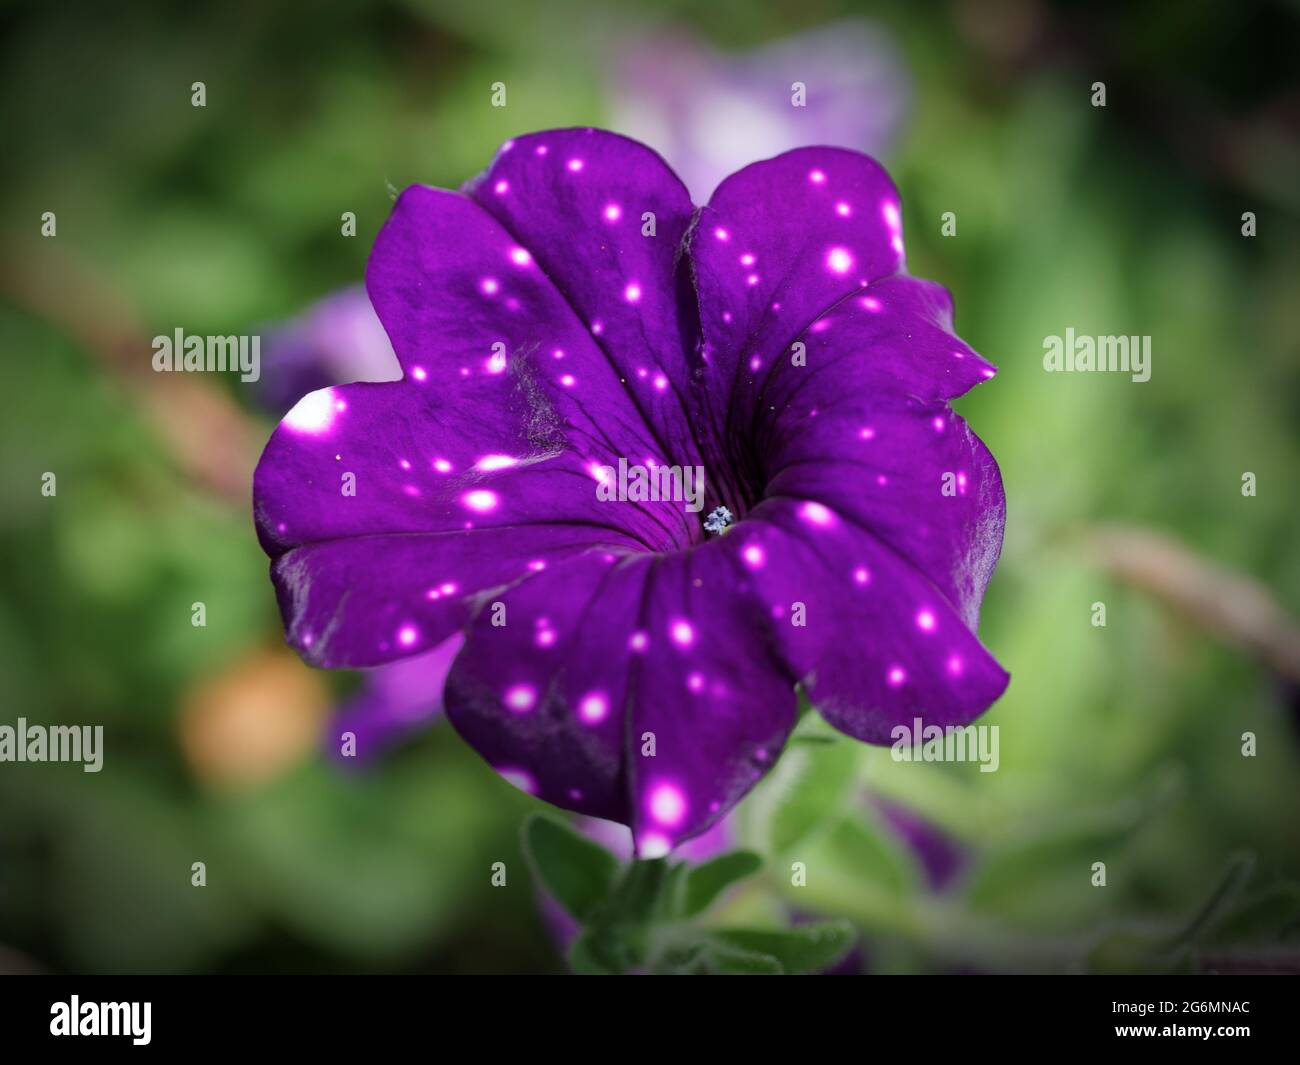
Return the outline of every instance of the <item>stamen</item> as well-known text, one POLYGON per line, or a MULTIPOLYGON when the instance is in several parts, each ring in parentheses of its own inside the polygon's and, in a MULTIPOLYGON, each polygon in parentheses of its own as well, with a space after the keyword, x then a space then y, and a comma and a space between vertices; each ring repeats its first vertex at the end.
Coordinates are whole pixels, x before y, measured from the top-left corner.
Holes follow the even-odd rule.
POLYGON ((734 517, 727 507, 719 506, 708 515, 703 526, 706 532, 722 534, 734 523, 734 517))

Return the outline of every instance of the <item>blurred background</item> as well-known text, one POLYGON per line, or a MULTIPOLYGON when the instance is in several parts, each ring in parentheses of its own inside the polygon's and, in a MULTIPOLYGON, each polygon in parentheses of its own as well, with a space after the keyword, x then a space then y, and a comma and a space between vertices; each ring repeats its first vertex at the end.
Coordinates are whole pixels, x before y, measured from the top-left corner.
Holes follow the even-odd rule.
POLYGON ((894 763, 887 752, 846 742, 798 744, 725 826, 729 841, 761 850, 769 870, 730 899, 719 921, 846 916, 863 930, 855 967, 875 972, 1116 969, 1168 965, 1166 944, 1192 942, 1179 966, 1300 969, 1294 933, 1300 858, 1300 240, 1300 111, 1293 4, 887 3, 492 3, 446 0, 300 5, 245 2, 220 5, 6 3, 0 13, 5 138, 0 160, 0 442, 0 721, 104 725, 105 769, 0 763, 0 970, 561 972, 560 931, 539 906, 519 852, 519 823, 539 805, 501 780, 398 677, 310 671, 287 650, 249 510, 250 470, 277 417, 302 393, 329 381, 397 376, 356 284, 395 191, 415 182, 454 187, 482 169, 505 138, 541 127, 596 124, 639 136, 667 156, 701 203, 727 171, 801 143, 841 143, 879 156, 901 188, 910 270, 952 290, 960 335, 1002 367, 998 378, 958 404, 1001 463, 1009 503, 1005 552, 985 600, 980 634, 1014 679, 982 723, 1000 725, 1000 767, 894 763), (263 379, 150 373, 151 337, 186 333, 262 335, 263 379), (1043 372, 1043 337, 1076 332, 1152 336, 1152 379, 1043 372), (371 724, 389 746, 385 756, 345 768, 323 751, 335 715, 371 724), (1237 901, 1212 930, 1193 917, 1226 881, 1237 901), (805 889, 789 886, 791 859, 817 870, 805 889), (808 108, 790 107, 791 81, 808 84, 808 108), (506 889, 488 885, 494 861, 511 870, 506 889), (507 106, 490 106, 493 82, 506 84, 507 106), (206 863, 207 887, 190 886, 195 861, 206 863), (1107 887, 1092 886, 1094 861, 1107 863, 1107 887), (57 496, 40 494, 44 472, 57 473, 57 496))

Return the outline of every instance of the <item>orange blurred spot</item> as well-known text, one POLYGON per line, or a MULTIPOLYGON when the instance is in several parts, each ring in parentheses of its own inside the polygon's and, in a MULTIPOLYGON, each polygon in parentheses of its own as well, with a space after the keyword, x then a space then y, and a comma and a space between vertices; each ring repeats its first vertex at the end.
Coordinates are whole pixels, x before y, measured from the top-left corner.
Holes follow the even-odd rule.
POLYGON ((242 790, 268 781, 287 771, 317 749, 331 698, 323 679, 288 650, 259 651, 234 663, 227 671, 192 688, 182 700, 179 724, 179 739, 186 758, 196 777, 212 787, 242 790))

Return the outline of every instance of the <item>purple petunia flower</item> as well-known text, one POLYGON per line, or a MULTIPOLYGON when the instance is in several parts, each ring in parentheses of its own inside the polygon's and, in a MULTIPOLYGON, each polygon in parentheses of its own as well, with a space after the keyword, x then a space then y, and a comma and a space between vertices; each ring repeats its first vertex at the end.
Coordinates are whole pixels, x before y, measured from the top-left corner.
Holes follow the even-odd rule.
POLYGON ((426 727, 439 718, 442 712, 442 693, 448 672, 463 643, 463 638, 458 632, 425 653, 401 659, 367 672, 364 685, 355 695, 334 711, 326 739, 329 750, 347 764, 365 763, 410 734, 426 727), (355 751, 343 755, 340 740, 347 732, 355 737, 355 751))
POLYGON ((871 797, 870 801, 879 812, 890 832, 905 843, 918 861, 925 876, 926 884, 931 891, 941 892, 951 887, 967 863, 967 853, 959 842, 925 818, 902 804, 880 797, 871 797))
POLYGON ((736 54, 721 53, 677 30, 642 39, 617 53, 610 71, 613 126, 633 137, 656 145, 696 197, 704 197, 727 175, 752 161, 807 144, 834 145, 884 156, 896 138, 908 109, 910 84, 905 65, 887 31, 865 19, 847 19, 736 54), (798 85, 803 85, 802 98, 795 100, 798 85))
POLYGON ((351 287, 325 296, 291 321, 273 328, 264 335, 262 373, 257 395, 262 405, 281 416, 305 394, 333 384, 360 380, 385 381, 400 379, 402 372, 387 336, 372 307, 369 298, 361 287, 351 287))
POLYGON ((428 650, 462 629, 466 637, 442 693, 450 722, 500 773, 550 803, 631 826, 641 855, 655 855, 713 825, 775 762, 797 718, 796 684, 835 727, 866 742, 887 743, 894 723, 965 724, 1001 694, 1009 678, 975 637, 980 600, 1000 550, 1005 502, 994 458, 947 404, 995 371, 950 331, 951 303, 942 287, 905 275, 899 194, 873 160, 838 148, 800 149, 735 173, 697 210, 679 180, 649 148, 591 128, 534 133, 506 144, 488 170, 459 193, 417 186, 405 190, 376 240, 367 271, 368 292, 405 371, 401 381, 325 388, 301 399, 274 433, 255 472, 255 512, 291 644, 319 667, 370 667, 428 650), (699 506, 660 496, 610 500, 610 470, 633 466, 703 471, 699 506))

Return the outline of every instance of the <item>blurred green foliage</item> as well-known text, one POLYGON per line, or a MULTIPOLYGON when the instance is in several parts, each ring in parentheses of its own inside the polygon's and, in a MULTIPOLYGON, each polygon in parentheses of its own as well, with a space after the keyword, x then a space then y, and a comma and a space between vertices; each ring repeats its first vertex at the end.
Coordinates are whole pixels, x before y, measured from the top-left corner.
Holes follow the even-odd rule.
MULTIPOLYGON (((103 304, 144 332, 232 333, 285 317, 360 274, 394 189, 415 182, 455 186, 485 166, 500 141, 528 129, 607 122, 606 64, 618 42, 672 24, 725 48, 747 48, 854 11, 847 5, 500 3, 413 1, 327 5, 9 4, 0 15, 5 122, 3 233, 0 531, 0 662, 6 682, 1 721, 102 722, 107 734, 106 769, 0 764, 0 944, 37 967, 100 971, 422 969, 446 971, 558 971, 563 963, 540 924, 517 833, 535 804, 500 780, 443 725, 367 772, 342 772, 310 750, 255 785, 225 787, 197 772, 183 741, 189 694, 280 640, 274 600, 246 507, 193 482, 115 361, 115 326, 88 310, 103 304), (58 212, 58 261, 36 235, 44 210, 58 212), (495 80, 510 83, 509 108, 486 105, 495 80), (338 237, 343 210, 358 213, 358 239, 338 237), (38 493, 45 470, 59 471, 56 499, 38 493), (194 600, 207 602, 207 628, 188 624, 194 600), (190 107, 194 80, 208 84, 207 108, 190 107), (192 862, 206 862, 207 888, 190 887, 192 862), (512 870, 506 887, 489 886, 495 861, 512 870)), ((1155 528, 1267 585, 1292 612, 1300 608, 1300 357, 1298 152, 1270 119, 1293 65, 1294 19, 1283 5, 1134 5, 1118 12, 1025 0, 988 6, 886 4, 874 12, 895 36, 915 79, 915 111, 889 167, 903 192, 911 270, 950 287, 961 334, 1002 369, 960 407, 1001 463, 1010 508, 1004 556, 986 599, 981 634, 1014 678, 984 723, 1001 725, 1001 769, 905 763, 848 742, 797 744, 736 818, 742 842, 765 854, 766 872, 727 912, 779 924, 787 906, 857 922, 875 969, 1124 967, 1197 911, 1244 851, 1256 859, 1234 926, 1272 943, 1296 905, 1285 879, 1300 877, 1300 745, 1294 694, 1263 666, 1102 570, 1083 548, 1088 526, 1116 520, 1155 528), (912 857, 861 802, 863 788, 902 802, 962 842, 971 860, 958 887, 940 896, 923 888, 912 857), (1042 337, 1065 330, 1154 336, 1151 382, 1041 372, 1042 337), (791 860, 816 870, 805 889, 788 885, 791 860), (1092 81, 1108 81, 1108 108, 1086 105, 1092 81), (1239 235, 1244 210, 1258 213, 1259 236, 1239 235), (943 211, 957 213, 957 238, 939 236, 943 211), (1091 862, 1108 865, 1107 889, 1090 885, 1091 862), (1108 626, 1090 625, 1092 602, 1108 603, 1108 626), (1245 730, 1258 735, 1258 757, 1240 757, 1245 730), (1259 476, 1256 498, 1239 492, 1245 470, 1259 476)), ((271 423, 227 380, 221 382, 263 434, 271 423)), ((216 436, 209 450, 238 470, 236 441, 216 436)), ((322 677, 336 697, 355 679, 322 677)))

